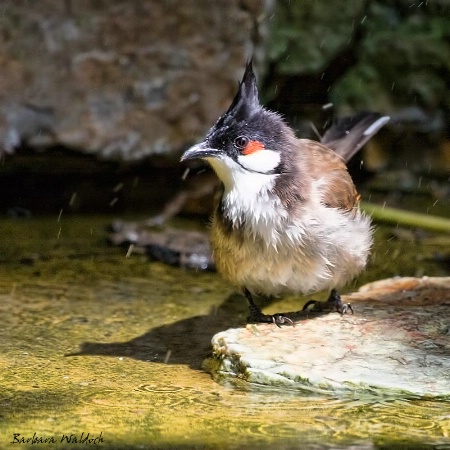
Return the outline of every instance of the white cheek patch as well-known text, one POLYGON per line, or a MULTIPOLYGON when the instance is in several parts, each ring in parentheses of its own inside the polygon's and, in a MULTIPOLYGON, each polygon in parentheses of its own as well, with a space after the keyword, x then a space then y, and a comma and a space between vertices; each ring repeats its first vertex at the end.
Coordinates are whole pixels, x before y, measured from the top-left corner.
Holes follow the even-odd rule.
POLYGON ((259 150, 247 155, 241 155, 237 158, 240 165, 246 169, 252 171, 262 173, 268 173, 272 171, 279 165, 280 161, 280 153, 272 150, 264 149, 263 150, 259 150))
MULTIPOLYGON (((279 175, 270 174, 254 169, 248 169, 238 160, 237 162, 228 156, 224 156, 220 158, 206 158, 224 185, 225 190, 225 194, 234 192, 238 198, 243 201, 247 200, 254 201, 254 196, 262 190, 271 190, 273 186, 273 181, 279 175)), ((249 158, 251 155, 241 156, 241 158, 249 158)))

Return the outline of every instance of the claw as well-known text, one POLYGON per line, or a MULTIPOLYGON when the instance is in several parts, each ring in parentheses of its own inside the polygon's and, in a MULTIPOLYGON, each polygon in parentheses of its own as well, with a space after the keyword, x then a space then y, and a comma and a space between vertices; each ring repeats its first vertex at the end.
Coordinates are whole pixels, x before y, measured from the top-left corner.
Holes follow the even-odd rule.
POLYGON ((290 318, 280 314, 276 314, 278 315, 272 315, 273 321, 274 324, 281 328, 281 325, 285 324, 289 324, 289 325, 294 327, 295 325, 295 323, 290 318))
POLYGON ((280 314, 269 315, 263 314, 261 310, 254 302, 250 292, 245 288, 244 293, 248 301, 250 314, 247 318, 247 323, 272 323, 276 325, 281 328, 281 325, 288 324, 295 327, 294 321, 282 313, 280 314))
POLYGON ((272 323, 281 329, 281 325, 287 325, 296 326, 292 319, 283 314, 279 314, 269 315, 263 314, 259 308, 255 306, 250 308, 250 314, 247 318, 247 323, 272 323))
POLYGON ((351 314, 354 314, 354 310, 351 304, 349 303, 342 303, 342 306, 340 310, 338 308, 337 311, 342 315, 343 315, 347 313, 349 311, 351 311, 351 314))
POLYGON ((334 288, 326 302, 315 301, 317 300, 311 300, 306 303, 303 308, 303 311, 307 310, 312 304, 313 306, 310 310, 317 312, 331 312, 335 310, 342 315, 346 314, 349 310, 354 315, 354 309, 350 303, 343 303, 339 294, 334 288))

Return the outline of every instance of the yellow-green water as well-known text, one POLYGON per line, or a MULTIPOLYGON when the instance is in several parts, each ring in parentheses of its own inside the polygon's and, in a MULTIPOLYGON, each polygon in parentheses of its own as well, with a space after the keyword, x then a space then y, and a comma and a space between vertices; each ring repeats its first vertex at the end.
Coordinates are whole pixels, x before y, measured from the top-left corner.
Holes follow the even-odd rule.
MULTIPOLYGON (((127 249, 108 247, 105 242, 108 217, 62 217, 59 221, 55 218, 14 220, 2 219, 0 223, 0 448, 79 448, 86 444, 66 443, 74 438, 101 438, 88 444, 102 448, 318 448, 400 448, 405 449, 450 448, 450 403, 431 399, 396 398, 391 396, 341 398, 301 396, 296 392, 251 387, 244 384, 220 385, 199 367, 209 351, 211 336, 220 330, 245 324, 246 302, 213 273, 190 272, 149 261, 141 254, 126 258, 127 249), (53 439, 56 443, 22 443, 21 439, 34 438, 53 439)), ((359 283, 395 275, 446 275, 446 267, 433 261, 433 255, 449 248, 446 237, 438 237, 420 242, 390 240, 388 230, 379 228, 373 262, 359 283)), ((288 298, 267 306, 266 311, 298 307, 298 300, 288 298)))

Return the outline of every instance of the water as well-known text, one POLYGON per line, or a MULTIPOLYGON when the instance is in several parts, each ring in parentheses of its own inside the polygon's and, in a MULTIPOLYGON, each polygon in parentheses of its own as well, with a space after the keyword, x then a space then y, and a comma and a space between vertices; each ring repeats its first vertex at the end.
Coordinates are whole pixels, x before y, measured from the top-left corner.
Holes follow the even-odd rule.
MULTIPOLYGON (((2 320, 0 337, 0 448, 17 448, 13 442, 30 440, 18 448, 48 447, 38 441, 53 438, 52 448, 80 448, 74 440, 102 438, 98 448, 266 448, 441 449, 450 448, 450 403, 434 399, 363 396, 348 398, 308 396, 291 391, 250 386, 242 381, 219 384, 200 368, 209 351, 211 336, 220 330, 245 324, 246 302, 213 273, 190 272, 149 261, 143 254, 126 257, 127 249, 107 247, 105 226, 112 221, 110 217, 83 216, 16 220, 5 219, 0 222, 0 316, 2 320)), ((360 283, 395 274, 414 275, 419 271, 431 275, 445 275, 447 268, 433 258, 434 253, 445 251, 446 244, 436 239, 427 243, 393 240, 386 244, 390 232, 382 228, 377 231, 378 246, 372 263, 360 283)), ((291 308, 292 298, 277 302, 276 308, 291 308)))

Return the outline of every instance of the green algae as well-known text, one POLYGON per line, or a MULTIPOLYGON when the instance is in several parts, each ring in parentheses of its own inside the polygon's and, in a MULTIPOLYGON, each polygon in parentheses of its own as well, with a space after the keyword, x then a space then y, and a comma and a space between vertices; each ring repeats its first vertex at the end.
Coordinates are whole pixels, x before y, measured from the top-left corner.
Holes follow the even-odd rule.
MULTIPOLYGON (((218 331, 243 324, 246 316, 245 302, 214 273, 190 272, 148 261, 145 256, 136 254, 126 257, 127 249, 109 247, 106 243, 106 227, 112 219, 108 217, 73 217, 0 221, 0 316, 2 320, 0 335, 0 448, 15 448, 14 433, 24 437, 54 437, 58 442, 51 448, 77 448, 81 445, 59 442, 63 434, 103 436, 98 448, 332 448, 359 445, 363 448, 388 448, 391 444, 401 448, 443 448, 450 443, 450 403, 433 399, 393 397, 376 399, 361 395, 346 399, 251 386, 239 379, 235 385, 217 383, 199 367, 211 351, 210 338, 218 331)), ((432 258, 433 253, 445 250, 440 244, 426 245, 413 241, 391 240, 388 228, 377 230, 375 255, 368 270, 359 283, 395 274, 414 275, 419 269, 429 275, 438 275, 446 269, 432 258)), ((268 309, 297 303, 298 299, 288 298, 269 305, 268 309)), ((18 448, 36 448, 34 444, 21 444, 18 448)))

